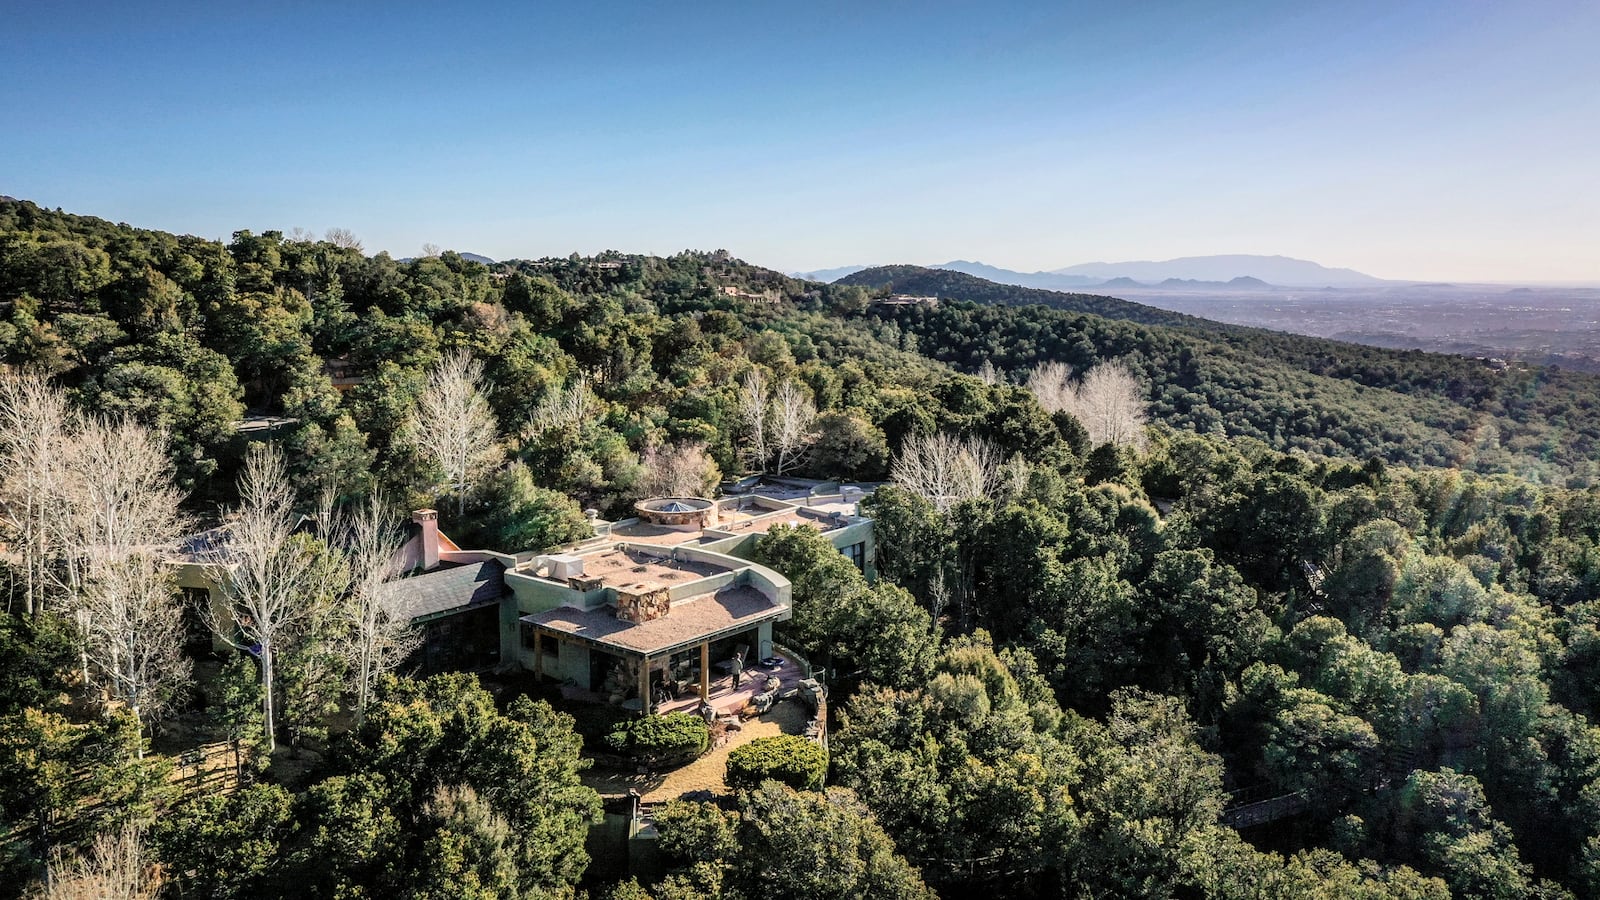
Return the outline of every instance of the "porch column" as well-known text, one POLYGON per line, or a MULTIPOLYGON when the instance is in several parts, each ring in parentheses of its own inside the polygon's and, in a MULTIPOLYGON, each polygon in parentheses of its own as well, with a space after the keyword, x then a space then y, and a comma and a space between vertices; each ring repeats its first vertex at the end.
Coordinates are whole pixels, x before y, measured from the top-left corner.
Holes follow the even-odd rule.
POLYGON ((641 658, 639 672, 639 693, 641 701, 641 709, 642 715, 650 715, 652 708, 652 699, 650 695, 650 682, 649 678, 650 668, 650 659, 646 656, 641 658))
POLYGON ((700 644, 700 696, 703 702, 709 702, 710 669, 709 658, 709 640, 700 644))

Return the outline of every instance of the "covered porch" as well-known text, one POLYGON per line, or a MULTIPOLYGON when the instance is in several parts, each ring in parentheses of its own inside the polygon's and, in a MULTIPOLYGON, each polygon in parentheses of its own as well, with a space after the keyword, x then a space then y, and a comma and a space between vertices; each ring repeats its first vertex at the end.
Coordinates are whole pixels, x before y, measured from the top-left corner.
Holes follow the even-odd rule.
POLYGON ((674 606, 669 615, 641 623, 627 623, 606 607, 589 610, 563 608, 521 617, 524 646, 532 651, 531 667, 537 678, 553 677, 566 683, 563 693, 577 699, 614 703, 644 714, 659 711, 693 711, 708 702, 722 713, 736 711, 763 689, 769 674, 791 685, 802 677, 795 661, 773 655, 772 624, 787 611, 749 588, 736 588, 674 606), (742 659, 741 684, 734 688, 732 659, 742 659))

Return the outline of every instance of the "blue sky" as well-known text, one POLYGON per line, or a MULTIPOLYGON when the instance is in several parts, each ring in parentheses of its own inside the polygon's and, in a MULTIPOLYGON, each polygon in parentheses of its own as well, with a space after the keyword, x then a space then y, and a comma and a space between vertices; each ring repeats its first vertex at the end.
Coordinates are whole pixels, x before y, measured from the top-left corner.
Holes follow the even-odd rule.
POLYGON ((426 242, 503 258, 616 249, 644 252, 726 248, 749 260, 790 271, 856 263, 974 259, 1024 271, 1090 261, 1228 253, 1282 253, 1395 278, 1600 281, 1600 5, 1593 2, 1004 4, 870 3, 301 4, 0 3, 0 193, 144 226, 222 238, 235 229, 350 227, 370 249, 411 256, 426 242))

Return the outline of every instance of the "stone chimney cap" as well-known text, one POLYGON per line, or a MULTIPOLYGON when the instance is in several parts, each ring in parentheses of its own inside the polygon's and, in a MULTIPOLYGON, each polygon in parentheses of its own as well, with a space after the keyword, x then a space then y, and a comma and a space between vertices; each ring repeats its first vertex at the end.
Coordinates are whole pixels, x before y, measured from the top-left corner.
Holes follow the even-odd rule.
POLYGON ((437 511, 430 508, 415 510, 412 515, 413 521, 420 522, 437 519, 437 511))

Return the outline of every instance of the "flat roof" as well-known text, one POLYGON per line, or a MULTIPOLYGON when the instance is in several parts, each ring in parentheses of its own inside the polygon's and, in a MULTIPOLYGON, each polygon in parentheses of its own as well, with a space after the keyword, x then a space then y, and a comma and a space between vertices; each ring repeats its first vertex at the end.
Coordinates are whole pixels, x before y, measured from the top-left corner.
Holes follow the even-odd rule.
POLYGON ((612 526, 610 537, 665 546, 674 546, 682 544, 703 542, 704 537, 700 528, 688 529, 673 528, 637 521, 612 526))
POLYGON ((787 609, 751 586, 734 586, 674 604, 666 616, 647 622, 634 624, 616 617, 614 607, 608 605, 589 610, 562 607, 524 617, 520 620, 544 629, 632 654, 655 655, 732 633, 780 616, 787 609))
POLYGON ((826 532, 842 527, 849 523, 830 519, 825 513, 809 512, 799 509, 787 509, 748 518, 720 527, 721 530, 737 534, 744 533, 766 533, 779 524, 794 526, 810 526, 826 532))
POLYGON ((582 577, 598 579, 606 586, 641 591, 654 589, 697 580, 712 575, 734 570, 730 567, 697 560, 674 560, 667 556, 629 548, 615 548, 601 552, 581 555, 584 570, 582 577))

